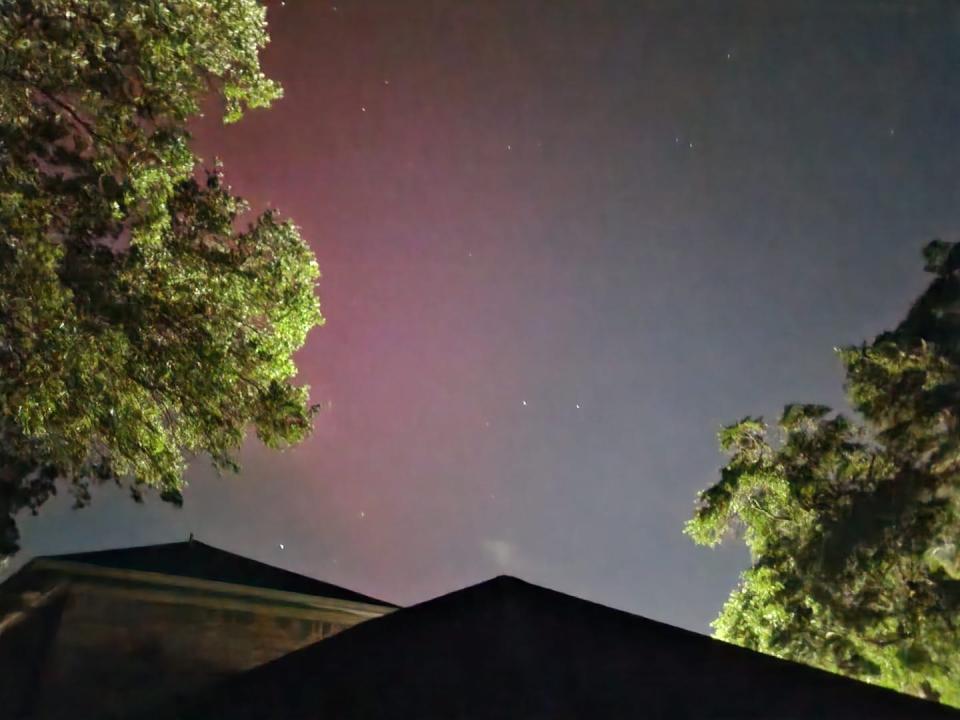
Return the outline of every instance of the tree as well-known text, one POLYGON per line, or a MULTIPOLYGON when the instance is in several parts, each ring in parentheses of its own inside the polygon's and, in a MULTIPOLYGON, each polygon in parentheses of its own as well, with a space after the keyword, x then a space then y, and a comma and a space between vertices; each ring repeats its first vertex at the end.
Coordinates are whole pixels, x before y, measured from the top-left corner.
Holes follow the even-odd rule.
POLYGON ((206 453, 218 469, 236 469, 236 453, 250 427, 270 448, 298 442, 309 432, 314 408, 308 405, 308 388, 292 384, 297 370, 292 358, 311 328, 323 323, 314 289, 319 275, 313 254, 293 226, 270 211, 250 219, 245 202, 226 188, 219 166, 204 170, 189 144, 188 122, 212 96, 220 99, 225 122, 237 121, 246 109, 266 106, 281 95, 279 87, 261 72, 258 54, 267 41, 264 8, 255 0, 0 0, 0 557, 17 549, 16 513, 39 508, 61 484, 71 488, 81 506, 90 499, 90 485, 109 480, 128 487, 136 500, 152 487, 165 499, 179 504, 186 461, 206 453))
POLYGON ((868 344, 840 349, 849 401, 862 418, 857 422, 820 405, 787 405, 779 422, 779 441, 771 441, 761 419, 750 417, 722 429, 719 443, 730 456, 718 482, 700 494, 698 509, 685 530, 698 544, 715 545, 732 529, 739 529, 753 559, 713 626, 719 638, 752 648, 960 707, 960 245, 935 241, 925 247, 926 269, 934 279, 897 328, 868 344))

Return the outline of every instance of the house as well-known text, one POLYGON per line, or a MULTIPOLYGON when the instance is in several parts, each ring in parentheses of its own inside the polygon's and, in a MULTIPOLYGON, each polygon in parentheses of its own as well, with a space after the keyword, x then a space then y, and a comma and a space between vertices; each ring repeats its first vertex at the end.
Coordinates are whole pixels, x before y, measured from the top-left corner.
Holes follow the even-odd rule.
POLYGON ((395 610, 392 604, 255 561, 192 540, 185 542, 33 559, 0 587, 0 718, 70 719, 123 717, 177 695, 194 693, 225 677, 239 673, 329 637, 360 622, 395 610))
MULTIPOLYGON (((37 560, 0 587, 7 594, 19 592, 28 606, 10 628, 22 635, 19 645, 31 692, 20 698, 22 717, 135 717, 144 720, 330 720, 422 720, 708 718, 960 718, 955 710, 749 650, 503 576, 403 609, 202 545, 161 546, 37 560), (45 573, 52 579, 25 581, 45 573)), ((0 629, 1 654, 12 632, 0 629)))
POLYGON ((512 577, 500 577, 382 617, 232 678, 184 706, 169 707, 149 717, 159 720, 257 719, 312 720, 348 718, 352 720, 489 720, 511 718, 527 720, 605 719, 797 719, 960 718, 960 712, 801 665, 773 658, 687 631, 532 585, 512 577))

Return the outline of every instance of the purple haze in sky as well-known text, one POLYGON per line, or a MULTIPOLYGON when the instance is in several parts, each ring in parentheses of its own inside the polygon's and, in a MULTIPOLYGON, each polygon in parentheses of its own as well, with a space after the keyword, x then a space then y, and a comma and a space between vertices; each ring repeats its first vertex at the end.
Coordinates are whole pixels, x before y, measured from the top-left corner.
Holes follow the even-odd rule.
POLYGON ((183 511, 152 502, 138 507, 114 490, 98 491, 92 508, 73 513, 65 496, 23 523, 23 560, 33 555, 198 538, 211 544, 406 605, 502 572, 703 632, 748 561, 737 544, 712 551, 696 547, 681 533, 698 491, 718 477, 717 429, 747 414, 775 415, 789 401, 841 402, 841 372, 831 347, 871 336, 896 322, 923 285, 919 249, 934 235, 956 240, 960 214, 958 191, 960 29, 954 3, 918 2, 511 0, 289 0, 271 5, 266 70, 285 86, 285 99, 227 129, 208 119, 196 129, 204 158, 222 157, 232 189, 295 220, 318 255, 326 326, 313 332, 299 358, 302 377, 325 408, 310 439, 296 450, 274 455, 250 444, 241 477, 216 479, 203 462, 195 462, 183 511))

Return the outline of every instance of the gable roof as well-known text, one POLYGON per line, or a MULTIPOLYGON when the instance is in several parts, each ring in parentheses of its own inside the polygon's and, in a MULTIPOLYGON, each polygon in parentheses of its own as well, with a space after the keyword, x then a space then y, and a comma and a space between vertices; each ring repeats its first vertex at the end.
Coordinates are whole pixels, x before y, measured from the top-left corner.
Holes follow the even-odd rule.
POLYGON ((441 718, 559 720, 570 718, 839 718, 960 718, 959 711, 742 648, 503 576, 361 624, 330 638, 230 679, 184 706, 164 709, 150 717, 187 720, 220 717, 242 720, 274 718, 283 720, 441 718))
POLYGON ((243 557, 195 540, 183 542, 51 556, 42 559, 86 564, 109 568, 160 573, 167 575, 200 579, 356 602, 380 605, 393 608, 395 605, 306 576, 243 557))

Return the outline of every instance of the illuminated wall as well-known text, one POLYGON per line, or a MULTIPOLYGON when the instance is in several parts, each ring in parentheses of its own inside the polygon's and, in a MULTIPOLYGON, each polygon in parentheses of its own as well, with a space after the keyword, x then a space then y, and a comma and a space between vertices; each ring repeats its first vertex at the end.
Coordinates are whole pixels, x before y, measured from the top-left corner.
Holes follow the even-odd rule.
POLYGON ((17 669, 0 684, 0 706, 13 709, 12 716, 50 720, 80 716, 121 717, 181 694, 190 694, 231 673, 249 669, 388 611, 390 607, 158 573, 109 568, 42 558, 30 564, 0 588, 5 613, 0 621, 0 665, 17 669))

